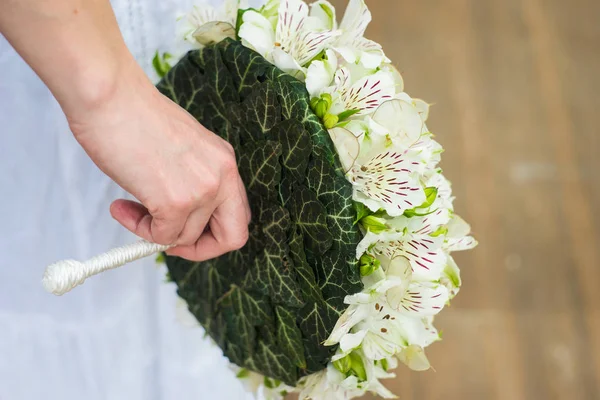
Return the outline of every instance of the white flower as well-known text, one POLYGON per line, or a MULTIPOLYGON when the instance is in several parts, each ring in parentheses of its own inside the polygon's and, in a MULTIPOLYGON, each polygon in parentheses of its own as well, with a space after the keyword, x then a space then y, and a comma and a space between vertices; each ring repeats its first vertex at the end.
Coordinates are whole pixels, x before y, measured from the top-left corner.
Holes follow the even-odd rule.
POLYGON ((391 99, 395 91, 395 83, 393 75, 387 71, 379 71, 373 74, 361 78, 353 82, 349 69, 345 67, 341 67, 336 72, 334 78, 334 85, 325 89, 325 92, 331 94, 333 101, 330 112, 332 114, 338 114, 344 111, 357 110, 356 116, 359 116, 372 113, 375 110, 384 102, 391 99))
POLYGON ((360 155, 355 165, 348 172, 347 176, 354 187, 354 200, 364 203, 370 210, 375 211, 382 208, 391 216, 401 216, 405 210, 414 208, 424 203, 426 199, 423 188, 416 173, 416 167, 419 163, 414 154, 408 151, 396 151, 392 149, 386 150, 363 162, 360 155))
POLYGON ((458 215, 454 214, 447 225, 448 231, 446 235, 446 241, 444 248, 449 252, 467 250, 474 248, 479 243, 471 236, 469 236, 471 229, 469 224, 468 224, 461 218, 458 215))
POLYGON ((356 377, 352 376, 347 377, 336 369, 330 362, 325 370, 312 374, 300 381, 301 390, 299 396, 299 400, 345 400, 363 395, 366 391, 366 388, 361 388, 356 377))
POLYGON ((339 28, 343 32, 336 41, 334 45, 335 50, 350 64, 362 64, 365 68, 374 69, 378 67, 383 63, 390 61, 385 56, 381 47, 378 43, 372 41, 364 38, 364 33, 371 20, 371 14, 363 0, 350 0, 339 28))
POLYGON ((310 30, 310 24, 306 24, 309 19, 308 12, 308 7, 302 0, 282 0, 279 5, 276 26, 274 27, 270 20, 259 12, 252 10, 244 12, 238 34, 244 45, 255 50, 282 70, 298 78, 303 79, 305 75, 305 66, 331 42, 340 32, 332 30, 316 31, 310 30))
POLYGON ((220 8, 216 8, 208 4, 203 4, 195 6, 191 12, 183 19, 181 28, 184 39, 201 47, 218 42, 228 37, 235 38, 235 28, 238 9, 247 7, 246 1, 242 0, 225 0, 220 8))
POLYGON ((394 99, 382 103, 373 114, 371 118, 371 124, 372 132, 384 136, 388 135, 392 142, 405 148, 409 147, 417 141, 423 133, 426 133, 426 128, 418 109, 412 103, 398 99, 394 99))
POLYGON ((444 235, 431 236, 439 227, 447 223, 448 210, 441 209, 424 217, 398 217, 387 222, 400 232, 392 231, 379 234, 367 232, 357 248, 357 259, 369 248, 374 253, 392 259, 401 256, 406 258, 410 262, 413 280, 428 281, 434 281, 438 280, 445 265, 446 259, 443 249, 444 235))
POLYGON ((338 64, 337 63, 337 58, 335 54, 331 49, 327 49, 323 59, 313 61, 308 67, 306 75, 306 87, 311 97, 315 97, 321 94, 324 89, 332 84, 338 64))

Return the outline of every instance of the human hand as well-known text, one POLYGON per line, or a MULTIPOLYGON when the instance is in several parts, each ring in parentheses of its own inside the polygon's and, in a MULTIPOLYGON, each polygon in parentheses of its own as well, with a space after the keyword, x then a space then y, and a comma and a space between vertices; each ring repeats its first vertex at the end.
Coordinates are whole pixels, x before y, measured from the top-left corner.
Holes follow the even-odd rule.
POLYGON ((146 240, 161 244, 177 244, 166 253, 198 261, 209 259, 242 247, 247 241, 250 212, 244 186, 238 171, 232 146, 202 126, 188 113, 156 90, 134 63, 126 69, 113 91, 92 107, 70 109, 67 116, 75 137, 98 167, 139 201, 117 200, 111 206, 111 215, 127 229, 146 240))

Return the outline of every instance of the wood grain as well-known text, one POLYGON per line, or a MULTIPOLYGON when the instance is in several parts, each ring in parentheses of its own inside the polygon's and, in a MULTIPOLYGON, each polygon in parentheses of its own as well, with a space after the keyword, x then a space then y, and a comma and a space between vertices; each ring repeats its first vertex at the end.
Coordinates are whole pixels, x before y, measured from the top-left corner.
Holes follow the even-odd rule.
MULTIPOLYGON (((452 305, 437 318, 437 326, 444 331, 444 341, 433 345, 428 352, 436 372, 414 373, 399 367, 398 377, 387 384, 404 400, 559 399, 600 399, 600 9, 600 0, 517 0, 369 0, 373 19, 366 36, 381 43, 389 56, 403 73, 408 93, 434 103, 428 124, 446 149, 441 166, 453 183, 457 212, 470 222, 481 245, 476 250, 456 256, 463 274, 463 289, 452 305)), ((340 15, 346 0, 333 1, 340 15)))

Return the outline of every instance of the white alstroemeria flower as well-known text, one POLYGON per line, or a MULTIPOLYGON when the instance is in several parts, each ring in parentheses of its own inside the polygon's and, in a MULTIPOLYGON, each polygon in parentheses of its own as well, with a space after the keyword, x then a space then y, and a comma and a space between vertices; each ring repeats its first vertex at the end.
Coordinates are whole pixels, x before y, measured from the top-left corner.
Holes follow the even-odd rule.
POLYGON ((405 210, 413 208, 424 203, 426 199, 423 188, 415 172, 419 163, 413 154, 407 151, 396 151, 392 149, 385 150, 362 163, 360 155, 346 176, 354 186, 353 199, 363 203, 372 211, 376 211, 382 208, 391 216, 401 216, 405 210))
POLYGON ((407 330, 414 327, 404 327, 405 316, 413 319, 435 315, 440 312, 448 299, 448 291, 445 286, 426 282, 414 282, 404 285, 402 280, 391 277, 379 282, 374 286, 367 288, 361 293, 345 297, 345 303, 350 305, 338 320, 328 339, 325 341, 325 345, 340 344, 341 355, 335 355, 334 360, 342 357, 360 346, 367 356, 372 359, 378 360, 392 356, 409 344, 407 330), (392 307, 387 300, 389 291, 396 287, 404 287, 402 297, 398 299, 396 307, 392 307))
POLYGON ((449 252, 468 250, 473 248, 479 243, 471 236, 469 236, 471 229, 470 225, 457 215, 453 214, 447 226, 448 230, 446 237, 446 242, 444 245, 445 250, 449 252))
POLYGON ((307 70, 306 77, 306 87, 311 97, 317 97, 322 93, 324 89, 328 87, 332 84, 338 64, 336 55, 331 49, 327 49, 323 59, 311 62, 307 70))
POLYGON ((382 208, 392 217, 402 215, 405 210, 417 207, 426 201, 425 193, 417 172, 421 165, 418 154, 411 151, 399 149, 393 145, 389 146, 385 144, 386 138, 380 135, 367 135, 363 133, 357 137, 356 133, 342 127, 334 127, 329 132, 348 180, 353 184, 353 199, 362 203, 374 212, 382 208))
POLYGON ((395 92, 395 84, 393 75, 389 72, 383 71, 379 71, 374 74, 363 77, 354 82, 349 70, 345 67, 341 67, 336 72, 334 78, 334 85, 323 90, 332 96, 333 100, 330 111, 331 114, 338 114, 344 111, 357 110, 356 116, 366 115, 371 113, 375 110, 384 102, 391 99, 395 92))
POLYGON ((354 397, 358 397, 366 393, 366 388, 359 387, 358 379, 354 376, 347 377, 336 369, 330 362, 325 370, 312 374, 300 381, 299 385, 302 389, 298 396, 300 400, 346 400, 354 397))
POLYGON ((194 6, 193 10, 181 19, 180 29, 185 40, 199 47, 201 47, 218 42, 228 37, 234 39, 235 37, 235 28, 237 17, 238 9, 247 7, 247 2, 244 0, 225 0, 220 8, 216 8, 209 4, 202 4, 194 6))
POLYGON ((336 41, 333 48, 350 64, 360 64, 369 69, 374 69, 378 67, 383 63, 388 63, 389 59, 384 54, 381 45, 368 39, 364 38, 364 33, 371 20, 371 14, 363 0, 350 0, 339 28, 343 33, 336 41))
POLYGON ((448 209, 440 209, 424 217, 400 217, 387 220, 394 230, 402 230, 385 232, 378 234, 367 232, 357 247, 357 259, 369 248, 372 253, 379 254, 391 259, 398 257, 405 257, 410 263, 412 271, 412 279, 422 281, 437 281, 440 277, 446 261, 446 256, 444 252, 444 235, 430 236, 440 227, 448 222, 448 209))
POLYGON ((247 10, 242 17, 242 22, 238 33, 244 45, 258 52, 264 57, 282 70, 300 79, 305 79, 305 66, 318 54, 327 47, 334 38, 339 35, 338 31, 329 30, 323 31, 311 31, 305 26, 309 12, 308 7, 302 0, 281 0, 279 5, 277 23, 274 28, 267 17, 254 10, 247 10))
POLYGON ((408 148, 416 142, 427 131, 418 109, 410 102, 398 99, 394 99, 382 103, 371 116, 371 131, 376 134, 388 136, 391 141, 402 148, 408 148))
POLYGON ((427 179, 433 174, 437 172, 437 165, 440 161, 443 150, 442 146, 432 138, 432 134, 425 133, 419 138, 420 139, 411 145, 411 150, 418 154, 419 162, 420 160, 419 173, 427 179))
POLYGON ((418 98, 414 99, 409 96, 406 92, 399 90, 395 97, 397 99, 405 101, 413 105, 417 109, 420 116, 423 122, 424 122, 428 119, 430 104, 418 98))

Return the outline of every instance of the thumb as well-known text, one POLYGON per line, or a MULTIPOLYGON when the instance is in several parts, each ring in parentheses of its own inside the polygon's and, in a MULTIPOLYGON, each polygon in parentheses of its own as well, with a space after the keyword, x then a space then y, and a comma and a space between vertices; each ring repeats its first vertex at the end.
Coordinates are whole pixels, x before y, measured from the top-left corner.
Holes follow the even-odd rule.
POLYGON ((149 241, 152 241, 149 228, 153 217, 149 214, 148 209, 138 202, 122 199, 118 199, 113 202, 110 207, 111 216, 124 227, 138 236, 149 241))

